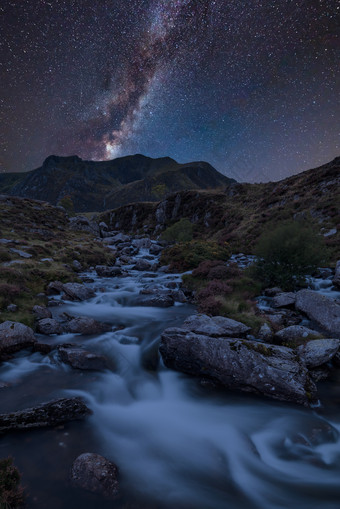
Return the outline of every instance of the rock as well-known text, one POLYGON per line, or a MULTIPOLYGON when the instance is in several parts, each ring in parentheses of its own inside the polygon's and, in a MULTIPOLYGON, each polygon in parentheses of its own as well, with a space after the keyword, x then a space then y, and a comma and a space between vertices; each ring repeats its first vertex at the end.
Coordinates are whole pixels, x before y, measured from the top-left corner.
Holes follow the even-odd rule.
POLYGON ((33 312, 35 315, 37 319, 52 318, 52 314, 50 310, 44 306, 35 305, 33 308, 33 312))
POLYGON ((143 306, 148 307, 146 306, 155 307, 160 307, 164 308, 169 307, 174 305, 174 300, 172 296, 170 295, 165 295, 161 294, 155 295, 151 294, 153 295, 149 295, 138 298, 135 304, 139 306, 143 306))
POLYGON ((146 271, 151 269, 152 268, 152 264, 148 262, 149 261, 143 259, 139 259, 136 263, 133 268, 135 270, 142 271, 146 271))
POLYGON ((86 232, 91 233, 96 236, 100 236, 100 230, 98 224, 94 221, 92 221, 85 216, 79 215, 80 216, 71 217, 69 220, 69 226, 71 230, 78 231, 82 231, 86 232))
POLYGON ((37 324, 37 331, 42 334, 46 335, 57 334, 61 334, 63 333, 63 329, 61 324, 56 320, 52 318, 45 318, 40 320, 39 320, 37 324))
POLYGON ((310 369, 309 372, 312 379, 316 382, 323 381, 327 379, 329 377, 330 373, 329 369, 328 368, 323 366, 323 367, 318 368, 314 369, 310 369))
POLYGON ((196 315, 192 315, 185 320, 183 326, 182 326, 185 330, 213 337, 239 337, 244 335, 252 329, 240 322, 225 317, 217 316, 212 317, 202 314, 198 314, 196 315))
POLYGON ((175 291, 171 291, 171 295, 173 298, 175 302, 185 303, 187 302, 187 298, 182 290, 173 290, 175 291))
POLYGON ((13 304, 9 304, 7 307, 7 311, 12 312, 16 312, 18 310, 18 306, 17 305, 12 303, 13 304))
POLYGON ((296 343, 300 342, 305 343, 308 338, 313 339, 321 335, 316 331, 300 325, 294 325, 285 328, 275 333, 274 337, 275 341, 279 344, 283 344, 284 343, 291 346, 295 346, 296 343))
POLYGON ((276 399, 307 405, 312 401, 316 401, 316 388, 309 376, 307 368, 298 359, 295 352, 291 349, 286 347, 269 345, 249 340, 220 337, 216 337, 190 332, 184 329, 172 328, 164 331, 162 335, 160 350, 165 365, 169 368, 196 376, 210 379, 227 388, 261 394, 276 399))
POLYGON ((53 345, 51 345, 44 343, 36 342, 35 344, 34 342, 33 349, 32 347, 33 352, 38 352, 42 354, 49 354, 53 349, 54 348, 53 345))
POLYGON ((160 254, 163 249, 163 247, 157 244, 152 244, 149 249, 150 254, 156 256, 160 254))
POLYGON ((79 272, 83 270, 81 263, 77 260, 73 260, 72 262, 72 266, 75 271, 79 272))
POLYGON ((132 245, 138 249, 145 249, 150 248, 151 244, 151 240, 148 238, 142 238, 138 239, 133 239, 132 241, 132 245))
POLYGON ((60 306, 64 304, 64 302, 59 300, 54 299, 50 299, 48 302, 48 306, 51 307, 56 307, 60 306))
POLYGON ((31 429, 58 425, 73 420, 82 419, 91 413, 90 409, 85 405, 81 398, 76 397, 72 398, 60 398, 34 407, 11 413, 5 414, 0 414, 0 433, 10 431, 31 429))
POLYGON ((264 323, 259 330, 258 334, 258 338, 264 341, 269 341, 272 339, 273 335, 273 333, 271 329, 267 323, 264 323))
POLYGON ((296 308, 306 314, 309 318, 317 323, 326 331, 330 334, 340 336, 340 304, 334 300, 319 293, 311 290, 300 290, 296 295, 296 308))
POLYGON ((297 350, 298 353, 303 362, 305 363, 308 368, 313 368, 318 367, 330 361, 337 353, 339 349, 340 345, 340 339, 319 339, 310 341, 304 345, 299 346, 297 350))
POLYGON ((80 316, 78 317, 72 317, 67 323, 64 327, 67 332, 72 333, 79 333, 85 335, 99 334, 105 332, 112 331, 112 326, 99 322, 91 318, 84 316, 80 316))
POLYGON ((98 265, 94 268, 98 276, 103 277, 114 277, 119 276, 123 273, 122 272, 121 268, 117 266, 112 266, 98 265))
POLYGON ((334 277, 332 281, 333 285, 339 288, 340 288, 340 260, 336 262, 335 273, 334 277))
POLYGON ((59 281, 53 281, 48 284, 46 291, 47 295, 53 295, 60 294, 63 290, 63 283, 59 281))
POLYGON ((113 463, 101 455, 93 453, 83 453, 73 462, 71 473, 71 480, 74 485, 96 494, 98 494, 110 499, 114 499, 119 495, 118 467, 113 463))
POLYGON ((110 243, 114 243, 129 242, 131 241, 131 237, 122 233, 119 233, 110 238, 110 243))
POLYGON ((18 254, 20 257, 25 258, 27 259, 32 257, 32 255, 24 251, 18 249, 12 248, 11 247, 9 251, 15 254, 18 254))
POLYGON ((277 287, 272 287, 274 288, 268 288, 264 290, 264 294, 269 297, 273 297, 278 294, 283 293, 283 290, 281 288, 277 287))
POLYGON ((274 296, 273 301, 273 306, 277 308, 293 306, 295 303, 295 297, 296 297, 295 293, 291 292, 282 292, 284 293, 279 293, 274 296))
POLYGON ((29 327, 21 323, 17 322, 10 321, 6 321, 0 324, 0 356, 3 354, 13 353, 25 348, 30 347, 36 342, 36 339, 33 330, 29 327))
POLYGON ((58 351, 60 360, 65 363, 70 365, 74 368, 84 370, 103 370, 107 368, 107 363, 105 357, 83 349, 82 348, 72 344, 63 344, 58 346, 58 351))
POLYGON ((78 283, 65 283, 67 284, 63 284, 62 289, 63 290, 65 294, 64 298, 69 299, 67 300, 81 301, 89 299, 95 296, 95 292, 91 289, 86 287, 85 285, 78 283))

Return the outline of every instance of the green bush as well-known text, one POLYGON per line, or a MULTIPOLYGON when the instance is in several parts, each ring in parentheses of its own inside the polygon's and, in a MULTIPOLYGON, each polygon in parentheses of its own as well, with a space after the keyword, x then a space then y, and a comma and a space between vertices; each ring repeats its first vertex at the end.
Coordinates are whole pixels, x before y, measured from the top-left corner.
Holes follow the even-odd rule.
POLYGON ((255 252, 259 259, 255 267, 255 274, 265 286, 279 286, 285 290, 292 290, 302 285, 305 281, 306 275, 312 274, 315 270, 325 259, 325 246, 320 236, 309 226, 296 221, 283 224, 271 231, 267 232, 261 236, 256 247, 255 252))
POLYGON ((22 507, 24 500, 23 490, 20 486, 20 474, 17 468, 13 464, 12 458, 0 459, 0 509, 12 509, 22 507))
POLYGON ((230 250, 228 244, 220 245, 212 241, 190 241, 192 242, 181 243, 164 250, 161 257, 161 264, 170 265, 171 270, 175 270, 180 272, 196 268, 203 260, 227 260, 230 255, 230 250))
POLYGON ((164 231, 161 236, 161 239, 170 242, 190 242, 193 237, 193 224, 186 218, 182 218, 164 231))

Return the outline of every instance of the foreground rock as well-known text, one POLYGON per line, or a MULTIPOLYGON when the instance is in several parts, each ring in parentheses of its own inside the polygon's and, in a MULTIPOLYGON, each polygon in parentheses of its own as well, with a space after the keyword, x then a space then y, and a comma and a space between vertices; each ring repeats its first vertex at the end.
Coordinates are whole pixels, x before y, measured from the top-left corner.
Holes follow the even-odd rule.
POLYGON ((320 339, 316 340, 310 341, 305 345, 301 345, 297 350, 300 357, 308 368, 314 368, 322 365, 332 360, 337 353, 339 349, 340 343, 340 339, 320 339))
POLYGON ((76 486, 97 494, 104 496, 105 498, 114 499, 118 496, 119 490, 118 473, 118 469, 115 464, 99 454, 89 453, 83 453, 73 462, 71 473, 71 481, 76 486))
POLYGON ((71 333, 78 333, 84 335, 101 334, 99 333, 107 332, 112 330, 112 326, 96 321, 95 319, 84 316, 80 316, 78 317, 74 317, 69 320, 64 326, 64 331, 71 333))
POLYGON ((305 343, 309 339, 315 339, 320 336, 320 333, 316 331, 300 325, 293 325, 280 330, 274 336, 275 342, 279 344, 285 344, 286 346, 290 346, 294 347, 298 343, 305 343))
POLYGON ((91 289, 82 284, 78 283, 67 283, 62 285, 62 289, 64 292, 64 298, 75 301, 83 301, 91 298, 95 296, 95 292, 91 289))
POLYGON ((58 351, 61 361, 67 364, 76 369, 87 370, 102 370, 107 368, 107 363, 105 357, 83 349, 82 348, 72 344, 63 344, 58 347, 58 351))
POLYGON ((38 406, 7 414, 0 414, 0 432, 14 431, 45 427, 58 425, 66 422, 85 418, 91 411, 80 398, 61 398, 42 404, 38 406))
POLYGON ((340 336, 340 304, 332 299, 311 290, 300 290, 296 295, 296 308, 306 314, 309 318, 317 323, 325 330, 332 335, 336 335, 340 336))
POLYGON ((242 323, 226 317, 218 316, 210 317, 203 314, 196 315, 193 315, 184 320, 183 329, 212 337, 241 337, 250 331, 250 328, 242 323))
POLYGON ((36 342, 36 339, 33 330, 29 327, 21 323, 17 322, 9 321, 4 321, 0 326, 0 358, 4 355, 13 353, 25 348, 30 347, 36 342))
POLYGON ((221 337, 213 337, 188 331, 184 329, 174 328, 163 331, 160 350, 165 365, 172 369, 196 376, 210 379, 229 389, 234 389, 261 394, 276 399, 307 405, 316 399, 316 387, 303 363, 299 361, 294 351, 287 347, 268 345, 254 341, 221 337))
POLYGON ((44 318, 40 320, 39 320, 37 324, 37 331, 42 334, 46 335, 57 334, 61 334, 63 333, 63 329, 60 323, 56 320, 52 318, 44 318))

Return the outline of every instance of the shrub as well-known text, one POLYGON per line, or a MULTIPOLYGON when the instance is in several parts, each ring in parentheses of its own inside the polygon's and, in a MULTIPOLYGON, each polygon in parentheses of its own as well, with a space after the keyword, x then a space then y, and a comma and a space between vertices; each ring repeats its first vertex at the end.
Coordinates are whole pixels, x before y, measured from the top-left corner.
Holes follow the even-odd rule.
POLYGON ((210 296, 223 295, 231 294, 232 292, 232 287, 230 286, 226 283, 222 281, 217 280, 213 280, 208 283, 203 289, 198 292, 196 297, 198 301, 201 301, 210 297, 210 296))
POLYGON ((170 242, 190 242, 193 237, 193 225, 187 218, 183 218, 166 229, 161 235, 161 239, 170 242))
POLYGON ((181 243, 169 248, 164 249, 161 258, 161 264, 170 264, 171 270, 184 271, 196 268, 203 260, 227 260, 230 254, 229 246, 227 245, 219 246, 216 242, 208 241, 193 241, 185 243, 181 243))
POLYGON ((312 274, 318 266, 324 259, 325 247, 320 236, 314 232, 312 228, 297 221, 283 224, 273 230, 262 235, 256 247, 255 252, 259 259, 255 267, 255 273, 265 286, 279 286, 287 291, 293 289, 304 283, 306 275, 312 274))
POLYGON ((0 508, 3 509, 8 509, 6 508, 14 509, 23 505, 24 499, 23 490, 20 486, 20 474, 17 468, 13 464, 13 460, 10 458, 0 460, 0 508))

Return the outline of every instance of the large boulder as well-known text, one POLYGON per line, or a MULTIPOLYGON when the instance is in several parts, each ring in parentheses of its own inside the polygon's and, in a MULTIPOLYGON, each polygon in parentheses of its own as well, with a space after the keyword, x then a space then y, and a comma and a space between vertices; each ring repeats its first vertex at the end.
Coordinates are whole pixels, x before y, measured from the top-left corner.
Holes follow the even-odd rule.
POLYGON ((52 426, 58 425, 67 422, 84 418, 92 412, 79 397, 72 398, 60 398, 34 407, 11 413, 5 414, 0 414, 0 433, 3 432, 17 430, 22 430, 52 426))
POLYGON ((115 499, 119 493, 118 468, 115 464, 99 454, 91 453, 83 453, 73 462, 71 473, 71 480, 74 485, 89 491, 103 496, 110 499, 115 499))
POLYGON ((62 334, 63 332, 63 328, 61 324, 56 320, 52 318, 44 318, 40 320, 39 320, 37 324, 37 331, 42 334, 46 335, 55 334, 62 334))
POLYGON ((298 343, 305 343, 309 339, 315 339, 320 336, 320 333, 316 331, 300 325, 295 325, 284 328, 274 334, 274 338, 276 343, 280 344, 284 344, 287 346, 294 346, 298 343))
POLYGON ((82 348, 72 344, 65 344, 58 346, 58 351, 60 360, 65 363, 76 369, 87 370, 102 370, 107 368, 107 363, 105 357, 83 349, 82 348))
POLYGON ((305 366, 298 358, 295 351, 287 347, 268 345, 254 341, 222 337, 213 337, 188 331, 180 328, 172 328, 164 331, 162 335, 160 350, 165 366, 192 375, 213 380, 227 388, 260 394, 277 399, 306 405, 316 400, 316 388, 305 366))
POLYGON ((80 283, 67 283, 62 285, 62 289, 64 292, 64 298, 68 300, 77 301, 83 301, 91 298, 95 296, 95 292, 91 289, 80 283))
POLYGON ((299 346, 297 350, 300 357, 308 368, 314 368, 322 365, 330 361, 337 353, 339 349, 340 343, 340 339, 319 339, 310 341, 304 345, 299 346))
POLYGON ((0 324, 0 356, 16 352, 20 350, 25 348, 30 347, 36 342, 36 339, 33 330, 29 327, 21 323, 17 322, 10 321, 6 321, 0 324))
POLYGON ((84 316, 80 316, 78 317, 73 317, 64 325, 64 329, 68 332, 73 333, 78 333, 83 335, 87 335, 98 334, 112 330, 112 326, 96 321, 95 319, 84 316))
POLYGON ((340 336, 340 304, 334 300, 319 293, 311 290, 300 290, 296 295, 296 309, 306 314, 309 318, 317 323, 326 331, 331 335, 340 336))
POLYGON ((116 266, 96 265, 95 270, 98 276, 103 277, 114 277, 119 276, 123 273, 120 267, 116 266))
POLYGON ((335 275, 332 281, 334 286, 338 287, 340 290, 340 260, 338 261, 337 261, 335 269, 335 275))
POLYGON ((274 296, 273 301, 273 305, 275 308, 288 307, 292 306, 295 304, 296 294, 292 292, 282 292, 284 293, 279 293, 274 296))
POLYGON ((183 329, 212 337, 242 337, 252 329, 242 323, 226 317, 219 316, 209 317, 208 315, 200 314, 192 315, 185 320, 183 325, 183 329))

